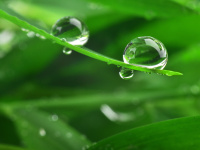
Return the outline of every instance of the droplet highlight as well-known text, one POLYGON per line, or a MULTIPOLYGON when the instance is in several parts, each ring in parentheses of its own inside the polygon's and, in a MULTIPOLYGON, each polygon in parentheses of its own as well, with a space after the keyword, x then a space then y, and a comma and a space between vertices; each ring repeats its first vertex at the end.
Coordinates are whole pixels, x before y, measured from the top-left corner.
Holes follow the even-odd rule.
POLYGON ((73 45, 77 45, 81 46, 85 44, 88 40, 89 36, 89 32, 87 27, 83 22, 76 18, 74 17, 68 16, 60 19, 53 25, 52 30, 52 35, 53 35, 60 38, 61 39, 65 39, 65 41, 73 45))

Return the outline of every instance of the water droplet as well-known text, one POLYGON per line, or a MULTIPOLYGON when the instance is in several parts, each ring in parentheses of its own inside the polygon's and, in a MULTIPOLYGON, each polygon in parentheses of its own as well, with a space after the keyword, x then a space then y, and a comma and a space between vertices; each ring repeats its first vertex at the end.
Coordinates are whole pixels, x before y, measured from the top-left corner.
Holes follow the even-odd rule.
POLYGON ((40 136, 45 136, 46 135, 46 131, 42 128, 40 128, 39 131, 40 136))
POLYGON ((29 30, 24 28, 21 28, 21 30, 25 32, 29 32, 29 30))
POLYGON ((36 33, 36 37, 40 37, 40 34, 36 33))
POLYGON ((31 31, 27 33, 27 35, 30 39, 31 38, 35 37, 35 33, 32 31, 31 31))
POLYGON ((154 38, 149 36, 145 36, 143 37, 138 37, 132 40, 126 47, 123 55, 123 59, 125 63, 132 64, 150 69, 161 69, 161 70, 166 66, 168 58, 167 50, 161 42, 154 38))
POLYGON ((88 41, 89 33, 89 32, 86 25, 81 21, 78 19, 77 18, 68 16, 69 17, 64 17, 60 19, 53 25, 52 30, 52 35, 59 37, 59 38, 64 39, 69 43, 73 45, 83 45, 88 41))
POLYGON ((167 51, 164 45, 158 40, 152 37, 148 36, 144 36, 142 37, 138 37, 132 40, 131 41, 126 47, 124 51, 123 58, 124 62, 128 64, 132 64, 136 66, 144 67, 150 69, 158 69, 163 70, 167 63, 168 57, 167 51))
POLYGON ((64 47, 63 52, 64 54, 69 55, 72 53, 72 52, 73 51, 68 48, 64 47))
POLYGON ((58 116, 54 114, 54 115, 51 116, 52 121, 57 121, 58 120, 58 116))
POLYGON ((61 38, 61 41, 66 42, 67 42, 65 38, 61 38))
POLYGON ((40 38, 40 39, 45 40, 47 38, 41 35, 40 38))
POLYGON ((122 79, 129 79, 133 77, 134 73, 133 74, 134 71, 130 69, 123 67, 121 67, 119 74, 122 79))

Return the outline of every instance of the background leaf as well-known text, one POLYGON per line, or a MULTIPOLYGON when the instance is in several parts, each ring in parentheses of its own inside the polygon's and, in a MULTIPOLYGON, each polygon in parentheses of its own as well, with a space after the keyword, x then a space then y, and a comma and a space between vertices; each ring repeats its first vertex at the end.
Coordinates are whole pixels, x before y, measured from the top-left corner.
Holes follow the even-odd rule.
POLYGON ((57 115, 44 113, 37 110, 26 109, 22 108, 16 108, 8 112, 7 110, 7 112, 11 119, 14 119, 20 135, 23 140, 23 142, 28 148, 33 149, 43 150, 44 149, 51 149, 49 150, 58 149, 58 150, 69 149, 76 150, 81 149, 90 144, 83 135, 81 135, 70 127, 65 124, 59 119, 57 115))
POLYGON ((175 149, 189 149, 187 148, 199 149, 199 143, 197 139, 199 138, 199 129, 198 131, 199 122, 198 124, 199 117, 192 117, 190 118, 185 118, 172 120, 158 123, 131 130, 132 131, 127 131, 106 139, 96 144, 90 148, 89 147, 90 150, 95 149, 117 149, 115 150, 122 149, 145 149, 149 150, 156 149, 175 149), (190 137, 189 139, 186 139, 185 136, 190 137), (190 128, 187 127, 189 126, 190 128))

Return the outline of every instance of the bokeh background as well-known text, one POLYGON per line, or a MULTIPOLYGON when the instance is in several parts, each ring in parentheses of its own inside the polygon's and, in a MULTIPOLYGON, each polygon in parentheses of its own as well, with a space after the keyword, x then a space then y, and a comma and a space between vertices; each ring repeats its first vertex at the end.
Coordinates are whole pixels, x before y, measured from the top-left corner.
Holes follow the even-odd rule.
MULTIPOLYGON (((74 51, 69 56, 62 53, 63 47, 48 40, 41 39, 35 36, 28 36, 17 26, 0 17, 0 105, 5 105, 9 108, 10 105, 18 105, 27 103, 30 109, 42 101, 44 106, 40 110, 60 119, 84 135, 93 142, 95 142, 125 130, 165 120, 182 117, 199 115, 200 111, 199 95, 200 89, 200 80, 199 76, 200 72, 200 17, 198 13, 200 10, 200 2, 196 0, 155 0, 151 1, 143 0, 130 1, 112 0, 31 0, 3 0, 6 4, 9 11, 15 14, 32 24, 45 29, 49 33, 52 25, 59 19, 65 16, 74 16, 79 18, 88 25, 90 33, 89 40, 85 46, 97 52, 116 59, 121 60, 125 46, 134 38, 141 36, 151 36, 156 38, 162 42, 167 47, 169 57, 167 67, 164 69, 182 72, 184 76, 174 76, 170 77, 156 74, 147 74, 143 72, 136 72, 133 78, 129 80, 124 80, 119 77, 119 68, 91 58, 78 53, 74 51), (50 103, 55 100, 55 105, 49 107, 45 107, 45 103, 50 103), (56 101, 63 103, 63 105, 57 105, 56 101), (68 101, 73 104, 69 105, 65 105, 68 101)), ((0 118, 0 143, 22 146, 26 144, 26 137, 21 133, 27 130, 20 125, 20 121, 16 121, 4 114, 3 109, 0 118)), ((38 136, 28 138, 40 138, 37 131, 38 136)))

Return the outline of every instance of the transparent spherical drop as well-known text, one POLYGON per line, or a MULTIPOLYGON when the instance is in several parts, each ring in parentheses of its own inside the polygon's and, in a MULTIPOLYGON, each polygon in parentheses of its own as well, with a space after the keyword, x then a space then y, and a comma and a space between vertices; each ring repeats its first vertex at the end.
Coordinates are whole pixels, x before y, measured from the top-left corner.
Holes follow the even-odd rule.
POLYGON ((68 16, 69 17, 64 17, 60 19, 53 25, 52 30, 52 35, 56 36, 62 39, 65 39, 65 41, 73 45, 77 45, 81 46, 85 44, 88 40, 89 36, 89 32, 86 25, 81 21, 78 19, 77 18, 68 16))
POLYGON ((132 78, 134 74, 133 72, 134 71, 128 68, 122 67, 121 68, 119 74, 122 79, 128 79, 132 78))
POLYGON ((73 51, 68 48, 64 47, 63 52, 64 54, 69 55, 72 53, 72 52, 73 51))
POLYGON ((129 64, 133 64, 138 66, 145 67, 151 69, 162 69, 166 66, 168 58, 167 50, 166 49, 164 45, 158 40, 152 37, 148 36, 144 36, 142 37, 138 37, 132 40, 131 41, 126 47, 124 51, 123 58, 124 62, 129 64))

